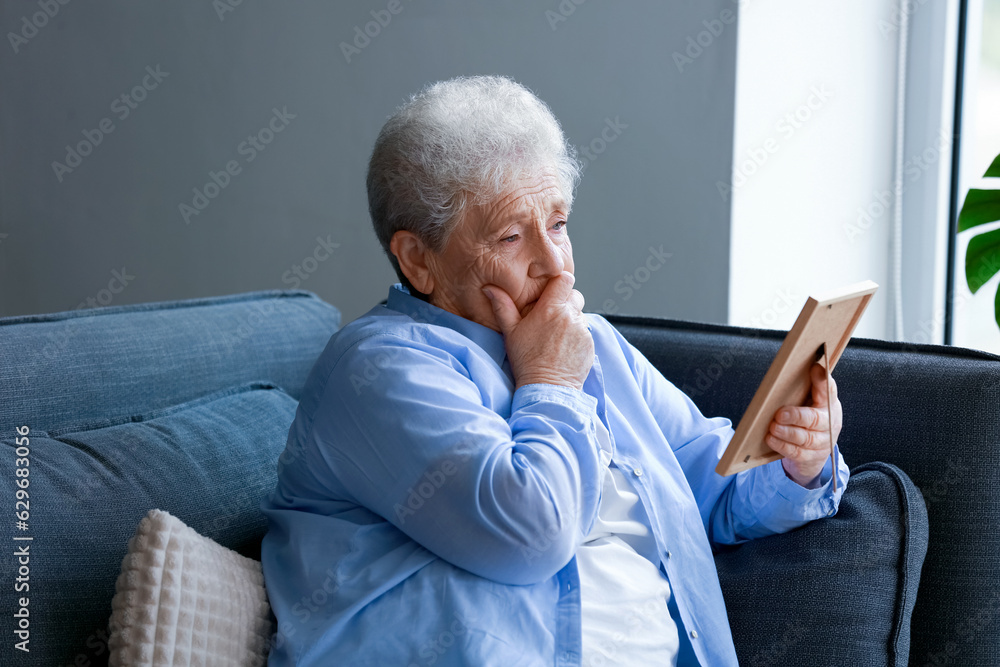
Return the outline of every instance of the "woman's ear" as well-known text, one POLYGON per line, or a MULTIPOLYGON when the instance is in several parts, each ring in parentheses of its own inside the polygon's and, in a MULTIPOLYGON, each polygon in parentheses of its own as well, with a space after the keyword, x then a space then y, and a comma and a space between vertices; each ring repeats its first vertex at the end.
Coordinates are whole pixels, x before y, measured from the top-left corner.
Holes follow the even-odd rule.
POLYGON ((390 250, 396 258, 401 270, 414 288, 422 294, 432 294, 434 287, 434 278, 428 263, 428 256, 431 251, 423 241, 414 233, 404 230, 395 232, 390 242, 390 250))

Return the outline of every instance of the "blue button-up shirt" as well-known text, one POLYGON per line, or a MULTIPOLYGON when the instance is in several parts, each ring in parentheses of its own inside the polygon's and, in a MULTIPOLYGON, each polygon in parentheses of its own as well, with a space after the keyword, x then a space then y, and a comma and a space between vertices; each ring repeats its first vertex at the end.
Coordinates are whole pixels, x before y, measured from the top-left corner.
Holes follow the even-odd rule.
POLYGON ((786 477, 779 461, 725 478, 713 471, 733 433, 729 420, 707 417, 599 315, 587 314, 596 358, 582 390, 538 383, 515 388, 501 334, 413 297, 397 283, 386 301, 333 336, 308 378, 279 466, 278 486, 262 506, 270 524, 261 549, 266 588, 279 625, 270 656, 270 665, 579 665, 581 657, 581 604, 575 552, 597 517, 601 485, 597 419, 611 432, 614 464, 625 471, 650 520, 661 569, 673 589, 672 612, 686 643, 681 656, 707 667, 738 664, 711 548, 786 531, 835 512, 850 473, 837 452, 839 491, 831 491, 829 462, 817 489, 805 489, 786 477))

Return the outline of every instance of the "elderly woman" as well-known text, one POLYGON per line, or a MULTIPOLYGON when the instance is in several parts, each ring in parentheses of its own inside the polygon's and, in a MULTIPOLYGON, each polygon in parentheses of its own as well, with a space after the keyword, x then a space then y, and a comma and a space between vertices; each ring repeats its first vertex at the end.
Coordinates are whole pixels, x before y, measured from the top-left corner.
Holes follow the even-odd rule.
POLYGON ((774 416, 769 443, 785 459, 724 479, 713 471, 733 432, 729 420, 707 418, 601 316, 583 313, 584 299, 574 288, 574 263, 567 223, 580 170, 554 116, 531 92, 504 77, 471 77, 436 83, 415 96, 388 120, 375 143, 367 180, 370 211, 376 233, 401 281, 390 289, 387 300, 334 335, 307 381, 280 466, 278 487, 264 505, 270 524, 262 555, 268 593, 279 624, 270 660, 272 665, 737 665, 712 548, 781 532, 835 512, 849 474, 838 452, 832 469, 827 414, 832 409, 834 439, 840 430, 841 405, 818 367, 814 369, 812 407, 787 407, 774 416))

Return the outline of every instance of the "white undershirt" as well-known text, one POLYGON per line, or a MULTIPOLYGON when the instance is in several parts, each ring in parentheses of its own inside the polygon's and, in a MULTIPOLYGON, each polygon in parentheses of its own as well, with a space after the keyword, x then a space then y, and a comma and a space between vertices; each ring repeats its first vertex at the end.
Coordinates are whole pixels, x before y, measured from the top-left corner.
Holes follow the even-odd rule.
POLYGON ((653 665, 676 665, 679 642, 676 625, 670 615, 667 604, 671 593, 669 584, 656 565, 641 553, 654 557, 657 551, 644 508, 621 470, 611 464, 612 449, 607 429, 597 419, 603 474, 602 495, 598 515, 592 530, 576 553, 581 586, 582 662, 583 667, 653 665))

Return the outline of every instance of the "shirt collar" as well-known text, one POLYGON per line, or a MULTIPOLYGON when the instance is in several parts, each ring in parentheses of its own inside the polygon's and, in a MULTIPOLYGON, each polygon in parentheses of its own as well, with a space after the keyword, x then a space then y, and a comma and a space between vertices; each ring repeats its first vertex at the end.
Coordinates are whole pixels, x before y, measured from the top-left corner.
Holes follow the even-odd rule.
POLYGON ((389 290, 386 307, 409 316, 416 321, 429 323, 450 328, 469 339, 481 348, 500 366, 506 357, 506 353, 502 334, 482 325, 440 308, 410 294, 408 289, 400 283, 395 283, 389 290))

